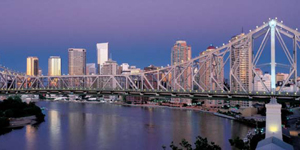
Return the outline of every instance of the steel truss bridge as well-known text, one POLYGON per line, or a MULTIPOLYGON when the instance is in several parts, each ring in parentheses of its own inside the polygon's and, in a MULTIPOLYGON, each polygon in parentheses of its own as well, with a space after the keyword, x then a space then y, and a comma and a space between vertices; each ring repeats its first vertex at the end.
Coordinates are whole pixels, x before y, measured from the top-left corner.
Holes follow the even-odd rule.
POLYGON ((298 100, 300 97, 300 92, 298 92, 297 77, 297 51, 300 47, 300 32, 285 25, 276 19, 263 23, 263 25, 257 27, 246 34, 241 34, 231 39, 228 43, 216 48, 216 49, 184 62, 154 70, 133 74, 109 75, 77 75, 71 76, 67 75, 57 76, 30 76, 10 70, 0 65, 0 94, 10 94, 51 93, 75 93, 98 94, 108 94, 137 95, 183 97, 195 98, 200 97, 206 97, 237 98, 241 97, 250 99, 272 97, 298 100), (279 89, 275 90, 275 67, 286 67, 290 71, 288 76, 279 89), (271 65, 271 86, 266 84, 260 76, 257 68, 263 67, 271 65), (271 45, 271 63, 259 64, 263 51, 269 50, 266 46, 270 41, 271 45), (279 45, 276 50, 285 53, 282 57, 286 57, 288 64, 275 63, 275 45, 279 45), (285 85, 292 80, 294 84, 294 92, 283 92, 285 85), (260 83, 264 87, 265 91, 255 91, 254 84, 255 76, 260 83), (228 86, 224 83, 224 77, 229 78, 228 86))

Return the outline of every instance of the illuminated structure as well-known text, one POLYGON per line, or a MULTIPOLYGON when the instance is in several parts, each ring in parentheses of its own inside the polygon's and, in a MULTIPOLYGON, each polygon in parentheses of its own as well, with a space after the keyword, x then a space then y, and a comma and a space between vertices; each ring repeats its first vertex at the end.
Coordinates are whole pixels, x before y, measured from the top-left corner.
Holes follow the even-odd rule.
POLYGON ((60 76, 61 74, 61 58, 58 56, 51 56, 48 60, 48 75, 51 76, 60 76))
POLYGON ((200 85, 206 89, 206 90, 210 89, 215 90, 221 90, 224 88, 217 86, 217 84, 222 85, 224 84, 224 73, 223 62, 223 58, 222 56, 218 56, 214 55, 219 53, 220 52, 212 53, 216 48, 214 46, 210 45, 206 50, 199 54, 201 55, 199 56, 206 55, 206 57, 210 57, 213 59, 209 59, 212 61, 201 62, 200 65, 201 66, 199 72, 200 76, 199 77, 200 81, 200 85), (215 78, 217 81, 218 82, 213 82, 211 76, 215 76, 215 78), (209 67, 212 66, 214 67, 209 67))
MULTIPOLYGON (((191 46, 188 46, 186 42, 187 41, 183 41, 179 40, 181 41, 176 41, 175 45, 172 47, 171 54, 171 65, 176 65, 189 61, 191 58, 191 46)), ((181 74, 179 70, 183 69, 183 68, 178 68, 178 70, 174 72, 172 77, 173 77, 174 80, 177 80, 177 83, 181 85, 180 86, 175 86, 175 87, 180 88, 180 87, 181 86, 187 89, 192 89, 191 84, 192 80, 191 73, 192 72, 191 67, 186 67, 184 70, 181 77, 177 78, 174 78, 176 75, 177 74, 181 74)))
POLYGON ((39 69, 39 65, 38 58, 36 57, 28 57, 27 60, 27 69, 26 74, 30 76, 37 76, 38 74, 39 69))
POLYGON ((252 70, 251 66, 252 58, 252 47, 246 41, 247 39, 240 39, 246 34, 242 33, 239 35, 235 36, 230 40, 231 42, 238 41, 240 41, 232 45, 231 56, 231 60, 232 74, 230 77, 231 90, 240 90, 238 91, 245 90, 253 90, 253 85, 252 81, 253 79, 253 75, 251 74, 252 70))
POLYGON ((86 50, 81 48, 70 48, 69 50, 68 48, 69 58, 68 62, 69 64, 69 75, 85 75, 86 69, 86 50))
MULTIPOLYGON (((254 30, 250 30, 248 34, 243 34, 226 44, 211 51, 215 57, 206 57, 211 54, 206 54, 190 59, 190 47, 186 45, 186 41, 177 41, 172 50, 172 65, 154 70, 134 74, 114 75, 70 75, 55 77, 64 82, 53 89, 48 87, 51 76, 30 76, 10 71, 5 68, 0 73, 0 93, 5 94, 42 93, 80 93, 100 95, 100 94, 119 95, 138 95, 162 97, 163 96, 168 96, 172 98, 197 98, 204 97, 228 99, 235 98, 247 98, 251 101, 256 101, 255 98, 270 98, 271 102, 266 105, 267 110, 266 127, 266 139, 273 137, 282 140, 281 121, 281 117, 280 113, 281 105, 276 102, 276 99, 283 98, 281 99, 300 100, 300 93, 296 87, 293 92, 282 92, 282 87, 284 87, 288 81, 293 79, 297 81, 297 52, 300 47, 300 32, 287 26, 276 20, 271 20, 267 23, 264 22, 261 26, 257 26, 254 30), (199 73, 201 63, 211 61, 219 56, 223 57, 223 64, 229 67, 227 74, 230 78, 230 88, 219 84, 216 77, 222 74, 210 75, 211 81, 215 83, 220 89, 225 88, 222 90, 204 89, 196 78, 199 73), (264 49, 268 39, 271 39, 271 90, 260 92, 253 91, 253 80, 253 75, 258 76, 258 72, 254 69, 258 68, 257 62, 261 58, 261 54, 264 49), (289 75, 280 88, 276 92, 276 86, 275 37, 278 41, 282 48, 277 48, 278 51, 283 50, 289 62, 289 75), (285 41, 282 37, 282 35, 292 40, 292 46, 293 54, 288 50, 285 41), (156 87, 152 85, 148 78, 150 75, 155 76, 153 83, 156 83, 156 87), (93 84, 87 87, 86 84, 87 78, 91 79, 93 84), (252 41, 261 37, 262 37, 262 42, 254 42, 252 41), (253 51, 254 47, 258 43, 260 45, 257 51, 253 51), (247 64, 243 70, 241 64, 247 64), (116 86, 110 86, 113 80, 116 86), (78 84, 73 84, 76 80, 78 84), (246 58, 247 53, 250 57, 246 58), (171 78, 165 79, 171 75, 171 78)), ((211 65, 209 69, 216 70, 215 66, 211 65)), ((260 81, 265 88, 266 86, 264 82, 260 81)), ((297 82, 293 85, 297 87, 297 82)))
POLYGON ((109 59, 108 55, 109 53, 108 48, 109 44, 107 43, 97 43, 97 61, 98 73, 101 74, 103 73, 101 73, 102 69, 101 68, 106 61, 108 61, 108 57, 109 59))

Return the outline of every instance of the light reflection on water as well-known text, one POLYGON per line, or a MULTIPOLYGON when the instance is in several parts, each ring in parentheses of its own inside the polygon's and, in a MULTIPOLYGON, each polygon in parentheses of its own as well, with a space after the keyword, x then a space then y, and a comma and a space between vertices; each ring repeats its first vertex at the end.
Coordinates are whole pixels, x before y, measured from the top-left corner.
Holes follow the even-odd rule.
POLYGON ((45 122, 41 123, 38 128, 28 125, 22 129, 13 131, 0 137, 0 150, 5 149, 26 149, 30 150, 41 149, 45 150, 50 149, 61 150, 68 149, 76 150, 83 149, 123 149, 127 150, 136 149, 162 149, 162 145, 169 146, 172 140, 176 143, 180 142, 182 138, 187 139, 190 143, 194 143, 195 137, 199 135, 203 137, 207 137, 209 141, 213 141, 219 145, 224 149, 231 149, 228 139, 238 136, 243 138, 247 133, 250 128, 244 125, 228 119, 217 117, 211 114, 188 110, 182 110, 166 108, 130 107, 110 104, 88 104, 60 102, 50 102, 42 101, 37 104, 47 108, 45 122))

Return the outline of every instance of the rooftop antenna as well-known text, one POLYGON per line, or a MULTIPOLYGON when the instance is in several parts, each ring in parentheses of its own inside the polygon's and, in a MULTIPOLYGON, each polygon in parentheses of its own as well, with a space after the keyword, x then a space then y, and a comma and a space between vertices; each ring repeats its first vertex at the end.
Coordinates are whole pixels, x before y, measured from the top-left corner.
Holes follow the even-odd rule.
POLYGON ((110 58, 112 61, 112 53, 110 53, 110 58))
POLYGON ((243 28, 242 26, 242 33, 244 33, 243 28))

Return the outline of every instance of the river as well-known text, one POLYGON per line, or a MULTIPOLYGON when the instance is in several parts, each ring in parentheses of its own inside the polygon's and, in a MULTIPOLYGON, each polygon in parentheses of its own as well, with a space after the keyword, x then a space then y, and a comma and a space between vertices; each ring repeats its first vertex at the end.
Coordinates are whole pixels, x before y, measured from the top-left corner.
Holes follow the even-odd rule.
POLYGON ((219 145, 223 149, 231 149, 228 139, 233 138, 238 136, 243 138, 247 133, 250 128, 242 124, 235 121, 215 116, 213 114, 190 110, 184 110, 168 108, 140 107, 135 107, 112 104, 88 103, 60 102, 40 101, 36 103, 41 107, 45 107, 45 111, 46 117, 44 122, 36 126, 28 125, 21 129, 15 130, 9 133, 0 136, 0 150, 42 150, 97 150, 95 149, 108 150, 161 150, 164 144, 168 149, 171 142, 179 143, 183 137, 193 144, 197 135, 205 137, 219 145))

